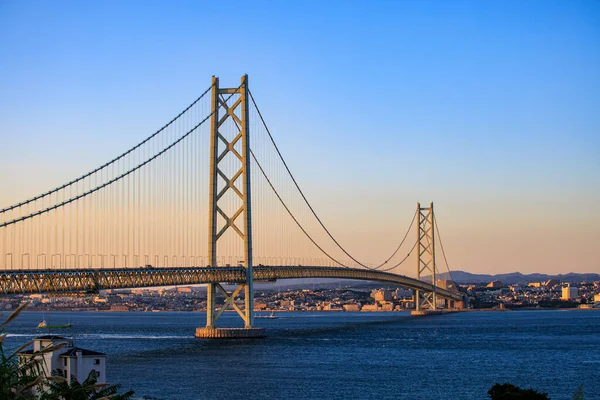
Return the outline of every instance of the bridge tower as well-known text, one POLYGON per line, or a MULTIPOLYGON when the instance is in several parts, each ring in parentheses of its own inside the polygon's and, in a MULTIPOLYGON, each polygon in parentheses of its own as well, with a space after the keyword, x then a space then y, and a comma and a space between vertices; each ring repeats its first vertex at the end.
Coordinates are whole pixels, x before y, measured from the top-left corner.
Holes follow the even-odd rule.
POLYGON ((426 308, 434 312, 437 310, 437 298, 436 291, 437 279, 435 253, 434 212, 433 201, 428 207, 421 207, 421 203, 417 203, 417 215, 418 219, 417 240, 417 280, 421 280, 421 274, 425 275, 430 274, 433 287, 433 292, 424 292, 420 290, 415 290, 415 307, 416 311, 426 308))
POLYGON ((211 268, 217 268, 218 242, 229 229, 234 231, 233 235, 243 242, 245 278, 232 293, 228 293, 220 283, 209 283, 207 289, 207 315, 206 328, 196 328, 196 338, 222 338, 255 337, 263 336, 265 329, 253 327, 253 314, 254 302, 252 265, 252 243, 250 161, 248 75, 243 75, 239 88, 220 88, 218 77, 212 77, 212 108, 210 142, 210 157, 208 255, 211 268), (216 328, 216 322, 228 307, 233 308, 244 321, 244 328, 216 328), (226 194, 237 199, 238 210, 227 210, 223 203, 226 194), (225 163, 226 156, 231 153, 237 162, 237 171, 231 171, 225 163), (244 309, 240 308, 233 300, 244 290, 244 309), (226 298, 218 311, 216 301, 217 290, 226 298), (232 137, 225 134, 225 123, 235 131, 232 137), (222 117, 219 112, 220 109, 224 111, 222 117), (235 222, 242 219, 242 225, 235 222), (237 183, 240 179, 242 183, 241 187, 237 183))

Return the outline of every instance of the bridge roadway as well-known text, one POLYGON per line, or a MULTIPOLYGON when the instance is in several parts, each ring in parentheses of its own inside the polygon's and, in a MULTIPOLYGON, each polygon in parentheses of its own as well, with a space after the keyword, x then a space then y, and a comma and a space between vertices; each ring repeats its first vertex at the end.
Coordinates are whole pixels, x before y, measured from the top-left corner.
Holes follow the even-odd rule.
MULTIPOLYGON (((91 269, 69 270, 8 270, 0 271, 0 294, 56 293, 103 290, 108 289, 166 286, 213 283, 215 282, 240 283, 245 281, 245 267, 237 267, 194 267, 91 269)), ((254 282, 301 278, 340 278, 383 282, 428 292, 433 291, 433 285, 410 277, 391 273, 363 269, 313 266, 267 266, 259 265, 253 267, 254 282)), ((463 295, 437 287, 436 293, 443 298, 460 301, 463 295)))

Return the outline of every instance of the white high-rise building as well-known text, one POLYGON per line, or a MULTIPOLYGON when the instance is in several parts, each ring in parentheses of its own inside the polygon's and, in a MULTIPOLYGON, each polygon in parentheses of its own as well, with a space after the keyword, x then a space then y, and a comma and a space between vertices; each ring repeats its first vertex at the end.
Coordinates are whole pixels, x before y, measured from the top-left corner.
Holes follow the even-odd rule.
POLYGON ((572 300, 577 298, 578 296, 578 288, 576 287, 571 287, 570 285, 562 288, 562 293, 561 300, 572 300))

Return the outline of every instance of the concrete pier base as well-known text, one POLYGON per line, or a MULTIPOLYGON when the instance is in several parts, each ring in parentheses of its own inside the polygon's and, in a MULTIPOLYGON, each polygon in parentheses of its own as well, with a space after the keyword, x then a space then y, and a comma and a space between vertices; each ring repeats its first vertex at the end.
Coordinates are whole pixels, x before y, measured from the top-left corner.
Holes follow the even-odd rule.
POLYGON ((260 338, 265 336, 265 332, 264 328, 209 328, 201 327, 196 329, 195 337, 198 338, 221 339, 228 339, 251 338, 260 338))
POLYGON ((411 316, 421 316, 438 315, 442 314, 442 310, 417 310, 419 311, 414 310, 416 311, 411 311, 411 316))

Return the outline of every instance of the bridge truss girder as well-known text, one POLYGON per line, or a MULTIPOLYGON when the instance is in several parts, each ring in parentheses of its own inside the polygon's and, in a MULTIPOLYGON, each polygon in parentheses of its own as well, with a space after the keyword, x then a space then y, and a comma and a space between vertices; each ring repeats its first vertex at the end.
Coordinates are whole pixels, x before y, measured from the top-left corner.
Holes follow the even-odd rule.
MULTIPOLYGON (((174 286, 225 282, 239 286, 246 282, 246 269, 242 267, 186 267, 182 268, 137 268, 77 270, 17 270, 0 272, 0 294, 64 293, 96 291, 100 290, 166 286, 174 286)), ((274 281, 280 279, 319 278, 340 278, 384 282, 423 292, 433 292, 432 284, 404 276, 391 273, 360 269, 332 267, 300 266, 256 266, 253 270, 253 279, 257 281, 274 281)), ((462 294, 437 288, 437 295, 451 300, 462 301, 462 294)), ((228 294, 225 298, 234 296, 228 294)))

